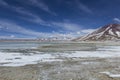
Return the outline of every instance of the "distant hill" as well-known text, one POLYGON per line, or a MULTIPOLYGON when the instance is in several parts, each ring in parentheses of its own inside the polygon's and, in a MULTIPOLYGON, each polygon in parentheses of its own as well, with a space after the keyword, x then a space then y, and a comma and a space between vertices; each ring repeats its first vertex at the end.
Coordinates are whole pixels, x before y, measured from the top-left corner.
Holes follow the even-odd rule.
POLYGON ((77 41, 100 41, 113 40, 120 40, 120 24, 108 24, 110 25, 106 25, 89 34, 75 39, 73 40, 77 41))

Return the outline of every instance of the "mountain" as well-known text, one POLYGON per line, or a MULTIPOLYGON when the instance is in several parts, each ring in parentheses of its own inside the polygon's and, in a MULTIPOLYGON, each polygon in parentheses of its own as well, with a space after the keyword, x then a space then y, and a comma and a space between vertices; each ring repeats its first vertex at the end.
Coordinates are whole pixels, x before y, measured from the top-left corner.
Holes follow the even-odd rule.
POLYGON ((113 40, 120 40, 120 24, 108 24, 110 25, 106 25, 89 34, 78 38, 74 40, 77 41, 100 41, 113 40))

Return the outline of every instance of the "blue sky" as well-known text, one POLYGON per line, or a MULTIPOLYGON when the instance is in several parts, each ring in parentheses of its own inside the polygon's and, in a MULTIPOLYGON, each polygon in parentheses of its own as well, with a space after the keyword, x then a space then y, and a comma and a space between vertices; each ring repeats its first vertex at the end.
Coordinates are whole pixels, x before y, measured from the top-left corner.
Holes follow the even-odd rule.
POLYGON ((0 0, 0 38, 29 38, 44 37, 63 36, 68 36, 70 37, 75 36, 80 36, 84 34, 86 34, 93 31, 101 26, 112 23, 120 23, 120 0, 0 0))

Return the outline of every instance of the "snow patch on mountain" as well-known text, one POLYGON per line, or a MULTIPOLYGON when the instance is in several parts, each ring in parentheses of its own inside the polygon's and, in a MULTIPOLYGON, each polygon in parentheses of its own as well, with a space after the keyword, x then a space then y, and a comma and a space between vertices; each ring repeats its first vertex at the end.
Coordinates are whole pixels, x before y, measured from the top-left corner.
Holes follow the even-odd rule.
POLYGON ((74 40, 81 41, 99 41, 104 40, 102 41, 109 40, 119 40, 120 38, 120 24, 110 24, 108 25, 107 25, 98 29, 95 31, 91 33, 76 39, 74 40))

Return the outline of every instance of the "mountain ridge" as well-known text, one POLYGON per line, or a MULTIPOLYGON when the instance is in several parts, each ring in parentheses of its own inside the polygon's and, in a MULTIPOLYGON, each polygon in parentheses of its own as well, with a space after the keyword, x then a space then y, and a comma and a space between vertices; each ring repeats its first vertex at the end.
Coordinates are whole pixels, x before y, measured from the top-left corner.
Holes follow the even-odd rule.
POLYGON ((100 41, 113 40, 120 40, 120 24, 113 23, 115 24, 109 24, 102 27, 101 27, 93 32, 84 36, 80 37, 76 39, 73 40, 78 41, 100 41))

